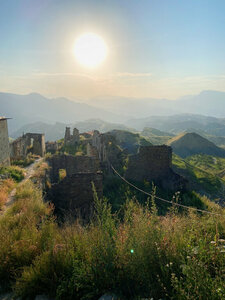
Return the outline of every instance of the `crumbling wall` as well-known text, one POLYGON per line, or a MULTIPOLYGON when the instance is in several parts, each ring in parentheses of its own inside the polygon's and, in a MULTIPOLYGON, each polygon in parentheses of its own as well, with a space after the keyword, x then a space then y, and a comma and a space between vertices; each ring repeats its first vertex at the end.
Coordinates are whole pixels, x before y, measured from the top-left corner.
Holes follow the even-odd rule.
POLYGON ((144 181, 153 182, 165 189, 176 191, 178 190, 180 191, 186 189, 187 182, 184 178, 177 174, 172 170, 172 148, 165 145, 159 146, 141 146, 138 154, 130 156, 128 162, 127 169, 125 173, 125 178, 129 180, 136 181, 144 181))
POLYGON ((8 132, 7 119, 3 117, 1 118, 0 119, 0 165, 4 165, 5 166, 10 165, 10 154, 9 141, 8 132))
POLYGON ((140 146, 139 153, 135 155, 131 155, 129 158, 127 169, 125 176, 128 179, 139 181, 147 180, 148 181, 164 178, 169 175, 171 169, 172 163, 172 148, 168 146, 163 145, 161 146, 140 146))
POLYGON ((81 217, 88 220, 93 209, 94 198, 94 194, 92 184, 93 183, 96 191, 99 198, 101 198, 103 194, 102 177, 102 172, 92 173, 88 173, 84 172, 82 173, 76 173, 66 177, 61 181, 58 184, 54 184, 49 192, 49 197, 52 201, 55 207, 55 212, 59 215, 69 215, 75 217, 81 217))
POLYGON ((56 142, 51 142, 49 141, 45 143, 46 151, 46 152, 55 153, 59 148, 59 146, 57 142, 55 141, 56 142))
POLYGON ((80 139, 79 134, 79 130, 75 128, 73 130, 73 134, 71 135, 70 131, 70 127, 66 127, 64 139, 64 144, 67 145, 74 145, 79 142, 80 139))
POLYGON ((36 155, 44 156, 46 151, 45 148, 45 136, 44 134, 32 133, 26 133, 26 134, 13 141, 10 145, 10 155, 11 159, 15 160, 19 159, 23 159, 27 156, 28 152, 30 149, 32 153, 36 155))
POLYGON ((76 156, 61 154, 63 155, 55 155, 47 159, 50 167, 50 175, 52 182, 58 182, 59 178, 59 170, 61 169, 65 169, 66 171, 67 176, 69 176, 76 173, 82 172, 91 173, 95 173, 100 170, 100 164, 98 159, 94 157, 82 156, 76 156))

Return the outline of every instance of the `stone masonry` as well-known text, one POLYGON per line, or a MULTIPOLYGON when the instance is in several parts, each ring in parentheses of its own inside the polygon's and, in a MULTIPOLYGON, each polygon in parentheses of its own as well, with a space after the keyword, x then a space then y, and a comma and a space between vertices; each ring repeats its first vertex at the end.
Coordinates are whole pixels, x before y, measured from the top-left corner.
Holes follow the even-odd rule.
POLYGON ((99 160, 93 157, 83 156, 77 156, 61 154, 62 155, 53 155, 52 157, 48 158, 48 162, 50 167, 50 176, 51 180, 53 183, 57 183, 59 179, 59 170, 61 169, 65 169, 66 171, 67 176, 69 176, 76 173, 80 173, 84 172, 89 173, 95 173, 100 170, 100 167, 99 160))
POLYGON ((97 195, 101 198, 103 194, 102 179, 102 175, 101 171, 96 173, 78 173, 67 176, 57 184, 53 184, 51 189, 49 192, 49 196, 53 203, 55 207, 55 212, 59 215, 66 217, 68 215, 74 218, 79 217, 88 220, 92 212, 93 208, 94 198, 94 194, 92 184, 94 185, 97 195))
POLYGON ((153 182, 157 184, 163 188, 171 190, 185 190, 187 182, 184 178, 177 174, 172 170, 172 149, 170 146, 162 145, 160 146, 141 146, 138 154, 129 156, 129 159, 126 172, 125 173, 125 178, 129 180, 136 181, 144 181, 153 182))
POLYGON ((126 173, 125 175, 127 179, 138 180, 136 181, 151 180, 158 179, 166 177, 170 172, 172 165, 172 148, 168 146, 163 145, 161 146, 141 146, 137 155, 130 155, 126 173))
POLYGON ((74 145, 79 142, 79 130, 75 128, 73 130, 73 134, 71 135, 70 131, 70 127, 66 127, 64 139, 64 144, 67 145, 74 145))
POLYGON ((42 158, 45 154, 45 136, 44 134, 32 133, 27 133, 13 141, 10 145, 10 153, 11 159, 17 160, 18 159, 24 159, 27 155, 29 151, 33 154, 42 156, 42 158))
POLYGON ((8 133, 7 118, 3 117, 0 117, 0 166, 6 166, 10 165, 10 155, 9 140, 8 133))

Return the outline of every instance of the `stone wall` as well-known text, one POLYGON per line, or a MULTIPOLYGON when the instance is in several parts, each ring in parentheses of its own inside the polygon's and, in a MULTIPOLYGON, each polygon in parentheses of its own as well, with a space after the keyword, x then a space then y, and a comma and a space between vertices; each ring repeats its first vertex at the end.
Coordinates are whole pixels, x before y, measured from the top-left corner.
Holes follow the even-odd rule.
POLYGON ((98 159, 94 157, 82 156, 76 156, 61 154, 63 155, 55 155, 47 159, 50 167, 50 175, 52 182, 58 182, 59 178, 59 170, 61 169, 65 169, 66 171, 67 176, 69 176, 73 174, 81 172, 89 173, 95 173, 100 170, 100 164, 98 159))
POLYGON ((32 133, 26 133, 26 134, 13 141, 10 145, 10 155, 12 160, 24 159, 27 155, 29 151, 34 154, 37 155, 44 156, 46 151, 45 148, 45 136, 44 134, 32 133))
POLYGON ((93 209, 94 197, 92 183, 94 184, 98 197, 102 197, 103 193, 102 180, 102 172, 96 173, 78 173, 67 176, 61 181, 57 184, 53 185, 49 193, 49 197, 52 201, 55 207, 55 212, 59 215, 77 217, 81 217, 84 219, 88 219, 93 209))
POLYGON ((139 153, 135 155, 131 155, 129 158, 127 169, 125 176, 127 179, 131 179, 137 181, 141 181, 145 180, 149 181, 164 178, 169 174, 171 169, 172 163, 172 148, 168 146, 162 145, 164 146, 140 146, 139 153))
POLYGON ((9 141, 8 132, 7 119, 2 117, 1 119, 0 117, 0 165, 2 165, 6 166, 10 165, 10 154, 9 141))
POLYGON ((79 130, 75 128, 73 130, 73 134, 71 135, 70 131, 70 127, 66 127, 64 139, 64 144, 67 145, 74 145, 79 142, 80 139, 79 134, 79 130))
POLYGON ((165 145, 159 146, 141 146, 138 154, 130 156, 125 174, 125 178, 132 181, 144 181, 153 182, 158 185, 165 189, 176 191, 178 190, 180 191, 186 189, 187 182, 184 178, 177 174, 172 170, 172 148, 165 145))

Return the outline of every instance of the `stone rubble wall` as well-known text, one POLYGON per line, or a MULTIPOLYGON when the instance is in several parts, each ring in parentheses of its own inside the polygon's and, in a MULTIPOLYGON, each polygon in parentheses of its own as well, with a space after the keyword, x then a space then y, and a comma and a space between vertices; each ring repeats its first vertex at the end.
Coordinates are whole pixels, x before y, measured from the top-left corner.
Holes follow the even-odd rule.
POLYGON ((45 145, 45 136, 44 134, 32 133, 26 133, 26 134, 21 137, 20 137, 13 141, 10 145, 10 155, 11 159, 15 160, 22 159, 26 158, 27 155, 30 147, 32 146, 32 152, 32 153, 36 155, 40 155, 42 157, 44 156, 46 152, 45 145), (32 140, 33 142, 33 146, 32 144, 32 140))
POLYGON ((50 200, 52 197, 52 201, 55 207, 57 214, 67 216, 65 215, 69 215, 75 217, 81 217, 87 220, 90 216, 93 210, 94 198, 94 193, 92 185, 93 182, 97 194, 100 199, 103 195, 102 172, 92 173, 88 173, 84 172, 82 173, 76 173, 65 177, 63 180, 56 184, 52 185, 50 192, 50 200))
POLYGON ((50 173, 51 181, 55 183, 56 182, 58 182, 59 178, 59 170, 61 169, 65 169, 66 171, 67 176, 70 176, 76 173, 82 173, 80 172, 91 173, 95 173, 100 170, 100 163, 98 159, 94 157, 83 156, 79 156, 67 155, 64 154, 60 155, 55 155, 47 159, 50 167, 50 173))

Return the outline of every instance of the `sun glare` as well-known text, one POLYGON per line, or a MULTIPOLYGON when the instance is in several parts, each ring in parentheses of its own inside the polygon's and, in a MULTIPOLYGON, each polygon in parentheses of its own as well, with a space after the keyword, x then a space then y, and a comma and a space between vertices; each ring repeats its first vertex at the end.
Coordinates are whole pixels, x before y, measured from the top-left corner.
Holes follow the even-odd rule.
POLYGON ((93 33, 86 33, 77 38, 74 45, 74 53, 75 57, 79 63, 87 67, 91 68, 96 67, 102 62, 103 62, 106 57, 107 53, 107 47, 103 39, 99 36, 93 33))

